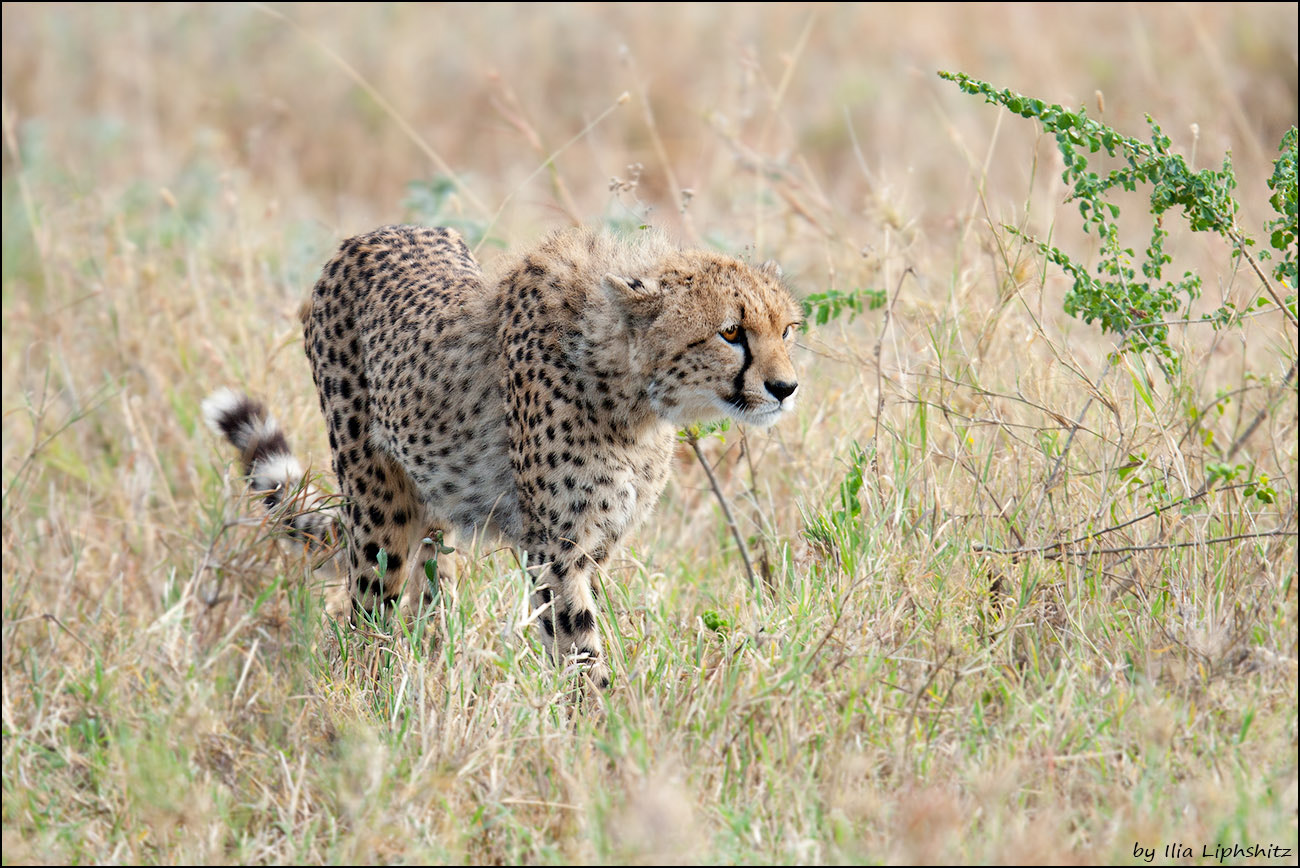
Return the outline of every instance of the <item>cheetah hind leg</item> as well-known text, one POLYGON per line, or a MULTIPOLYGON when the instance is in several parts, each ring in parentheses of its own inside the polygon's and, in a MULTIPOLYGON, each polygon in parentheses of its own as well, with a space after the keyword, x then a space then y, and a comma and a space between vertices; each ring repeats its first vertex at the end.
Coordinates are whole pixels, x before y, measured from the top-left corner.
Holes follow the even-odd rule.
MULTIPOLYGON (((445 550, 450 548, 450 532, 431 527, 427 536, 416 537, 410 543, 406 563, 410 565, 408 574, 405 578, 398 615, 408 624, 432 611, 439 587, 455 582, 455 566, 452 554, 445 550), (426 569, 426 562, 436 557, 436 584, 430 582, 426 569), (443 551, 435 551, 441 537, 443 551), (431 544, 425 544, 424 539, 434 540, 431 544)), ((343 552, 328 565, 321 568, 321 573, 330 572, 325 578, 325 615, 342 625, 351 623, 354 607, 355 590, 351 585, 345 560, 347 553, 343 552)))

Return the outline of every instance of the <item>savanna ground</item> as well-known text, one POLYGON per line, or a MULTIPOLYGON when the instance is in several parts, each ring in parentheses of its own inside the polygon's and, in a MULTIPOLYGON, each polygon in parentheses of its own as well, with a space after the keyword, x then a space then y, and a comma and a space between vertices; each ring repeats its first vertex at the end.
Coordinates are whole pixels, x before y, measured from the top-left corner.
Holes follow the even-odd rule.
MULTIPOLYGON (((1211 862, 1218 845, 1297 846, 1296 394, 1296 329, 1269 304, 1235 327, 1174 326, 1182 372, 1168 379, 1140 355, 1110 361, 1114 337, 1061 313, 1067 281, 1005 223, 1093 259, 1061 180, 1061 156, 1036 125, 960 93, 934 73, 951 69, 1091 113, 1133 136, 1151 112, 1195 166, 1235 159, 1243 230, 1262 237, 1277 141, 1296 120, 1297 6, 435 6, 73 6, 3 5, 3 858, 6 863, 430 862, 1125 862, 1176 844, 1211 862), (526 585, 509 553, 481 544, 433 617, 408 633, 387 622, 334 638, 302 552, 269 539, 225 449, 201 424, 196 408, 212 387, 236 383, 268 401, 314 468, 330 462, 295 311, 340 238, 398 220, 457 224, 479 239, 482 259, 572 222, 661 225, 687 242, 780 261, 801 294, 835 291, 885 303, 815 325, 801 338, 799 412, 770 432, 732 430, 702 443, 757 566, 753 589, 703 469, 686 446, 657 513, 604 579, 617 685, 581 708, 527 626, 526 585)), ((1171 213, 1173 265, 1201 271, 1206 309, 1261 296, 1257 276, 1171 213)), ((1150 231, 1143 198, 1123 199, 1126 231, 1150 231)))

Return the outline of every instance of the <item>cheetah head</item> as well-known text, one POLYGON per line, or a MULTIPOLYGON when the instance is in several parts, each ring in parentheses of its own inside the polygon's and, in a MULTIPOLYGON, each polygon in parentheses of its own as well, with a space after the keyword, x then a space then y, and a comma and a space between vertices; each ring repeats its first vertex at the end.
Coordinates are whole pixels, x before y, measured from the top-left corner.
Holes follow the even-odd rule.
POLYGON ((713 252, 680 252, 666 258, 652 276, 628 279, 608 274, 605 279, 606 290, 618 297, 632 324, 634 357, 642 368, 652 409, 662 418, 679 426, 728 417, 749 425, 768 427, 793 408, 798 382, 789 354, 802 317, 800 308, 781 282, 781 270, 773 261, 756 267, 713 252))

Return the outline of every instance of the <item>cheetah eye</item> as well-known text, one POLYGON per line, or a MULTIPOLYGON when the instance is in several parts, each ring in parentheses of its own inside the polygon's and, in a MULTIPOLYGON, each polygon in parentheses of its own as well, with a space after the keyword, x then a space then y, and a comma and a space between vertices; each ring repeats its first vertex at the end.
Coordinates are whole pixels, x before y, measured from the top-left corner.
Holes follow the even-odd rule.
POLYGON ((742 335, 742 328, 738 325, 734 324, 721 329, 718 334, 725 340, 730 343, 739 343, 742 335))

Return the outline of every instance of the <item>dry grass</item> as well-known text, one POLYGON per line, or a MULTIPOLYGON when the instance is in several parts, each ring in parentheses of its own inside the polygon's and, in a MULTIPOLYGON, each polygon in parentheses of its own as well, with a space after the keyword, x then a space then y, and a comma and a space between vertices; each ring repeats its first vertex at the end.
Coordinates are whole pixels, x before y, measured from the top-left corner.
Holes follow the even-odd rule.
MULTIPOLYGON (((1108 338, 1061 313, 1062 279, 998 227, 1011 222, 1086 255, 1050 141, 937 80, 935 69, 958 70, 1068 105, 1104 98, 1106 121, 1136 135, 1148 111, 1203 165, 1231 147, 1241 180, 1242 226, 1260 235, 1273 149, 1296 115, 1296 6, 437 6, 3 6, 3 783, 4 862, 1115 862, 1178 842, 1208 862, 1219 844, 1297 846, 1296 390, 1282 379, 1296 355, 1296 333, 1274 312, 1231 331, 1185 328, 1186 375, 1140 399, 1141 362, 1107 367, 1108 338), (329 462, 294 311, 339 237, 402 219, 455 221, 488 232, 482 257, 574 219, 623 223, 649 218, 690 240, 778 258, 801 291, 886 289, 889 307, 811 331, 801 354, 805 399, 797 418, 772 431, 705 445, 768 579, 753 594, 704 475, 687 450, 655 518, 606 580, 619 684, 595 706, 577 711, 523 623, 527 593, 511 558, 487 549, 420 633, 329 635, 303 558, 266 540, 220 447, 196 420, 199 399, 217 384, 238 383, 271 401, 305 457, 329 462), (1224 485, 1182 508, 1235 442, 1234 460, 1270 477, 1279 497, 1269 506, 1224 485), (861 514, 836 521, 841 484, 862 469, 861 514), (994 554, 1077 539, 1078 557, 994 554), (1082 420, 1058 479, 1046 486, 1076 420, 1082 420), (464 186, 451 196, 434 179, 449 167, 464 186), (1138 485, 1118 470, 1143 453, 1138 485)), ((1202 269, 1211 301, 1253 298, 1259 287, 1216 244, 1172 226, 1179 262, 1202 269)))

